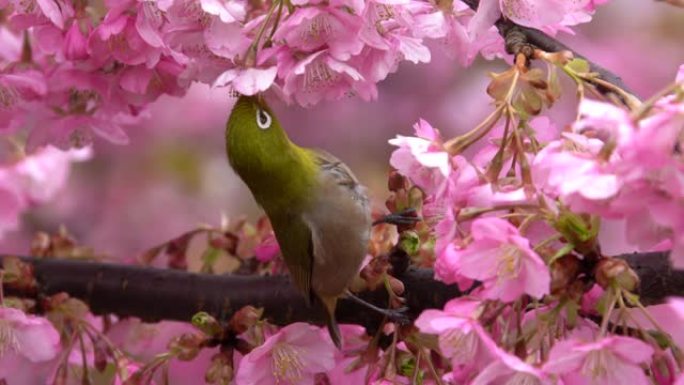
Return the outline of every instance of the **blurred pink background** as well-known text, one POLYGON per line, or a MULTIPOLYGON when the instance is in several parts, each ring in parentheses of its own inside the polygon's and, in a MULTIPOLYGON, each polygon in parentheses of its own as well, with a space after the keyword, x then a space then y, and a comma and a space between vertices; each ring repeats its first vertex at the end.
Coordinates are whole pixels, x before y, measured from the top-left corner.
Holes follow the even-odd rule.
MULTIPOLYGON (((244 214, 255 219, 260 213, 245 187, 230 170, 224 152, 224 125, 233 102, 226 90, 195 86, 184 99, 162 98, 153 106, 150 120, 129 131, 132 145, 120 146, 98 141, 92 161, 74 165, 67 187, 52 202, 30 210, 23 216, 20 230, 8 233, 0 242, 0 253, 28 253, 30 240, 37 230, 54 231, 62 224, 82 243, 117 258, 131 258, 148 248, 174 237, 202 223, 218 225, 222 214, 234 218, 244 214)), ((369 188, 377 207, 381 207, 387 195, 385 186, 389 155, 393 149, 386 142, 397 134, 411 134, 413 123, 422 117, 440 129, 444 137, 449 138, 472 127, 492 110, 485 89, 489 79, 486 73, 505 70, 506 65, 503 61, 487 62, 480 60, 471 68, 463 69, 434 46, 432 62, 428 65, 404 64, 380 86, 379 100, 370 104, 354 99, 325 103, 309 109, 279 103, 272 106, 293 140, 301 145, 326 149, 345 161, 369 188)), ((619 75, 642 98, 647 97, 673 80, 678 66, 684 62, 682 43, 684 36, 683 10, 656 1, 614 2, 600 8, 592 23, 579 27, 577 36, 561 35, 560 39, 585 55, 619 75)), ((549 114, 560 127, 573 118, 575 105, 574 88, 567 80, 564 84, 564 95, 549 114)), ((622 238, 613 238, 607 233, 604 240, 620 243, 622 238)))

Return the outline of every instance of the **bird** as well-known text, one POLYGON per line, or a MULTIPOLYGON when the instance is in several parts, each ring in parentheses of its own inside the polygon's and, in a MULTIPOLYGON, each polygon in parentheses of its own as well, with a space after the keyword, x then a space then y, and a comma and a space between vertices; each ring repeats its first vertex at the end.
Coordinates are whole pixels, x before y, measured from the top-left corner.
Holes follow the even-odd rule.
POLYGON ((334 315, 338 299, 349 295, 348 286, 358 272, 366 254, 372 225, 370 203, 366 189, 343 162, 325 151, 303 147, 292 142, 262 95, 249 96, 241 94, 234 105, 226 125, 226 150, 230 166, 247 186, 258 204, 265 212, 271 223, 284 260, 293 282, 309 305, 318 300, 326 311, 327 327, 333 343, 341 350, 342 338, 334 315))

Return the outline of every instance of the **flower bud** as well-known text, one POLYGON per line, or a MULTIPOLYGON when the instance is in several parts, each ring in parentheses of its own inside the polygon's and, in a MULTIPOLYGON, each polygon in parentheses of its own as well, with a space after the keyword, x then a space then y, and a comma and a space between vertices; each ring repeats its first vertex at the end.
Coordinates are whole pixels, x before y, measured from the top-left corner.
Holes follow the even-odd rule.
POLYGON ((222 333, 222 328, 220 324, 214 317, 209 314, 205 312, 199 312, 192 316, 191 324, 203 332, 210 337, 219 337, 222 333))
POLYGON ((229 323, 229 328, 237 334, 240 334, 246 331, 253 326, 260 320, 263 315, 263 309, 254 307, 249 305, 242 308, 235 313, 229 323))
POLYGON ((179 360, 186 361, 191 361, 197 356, 205 340, 204 337, 198 334, 190 333, 186 333, 170 341, 169 346, 169 350, 174 353, 179 360))
POLYGON ((231 382, 234 376, 234 370, 232 360, 232 351, 228 351, 219 353, 213 356, 210 364, 205 375, 206 382, 212 384, 227 384, 231 382))
POLYGON ((419 236, 416 232, 411 230, 406 230, 408 231, 403 231, 400 235, 398 246, 410 256, 417 255, 420 249, 421 243, 419 236))
POLYGON ((613 284, 622 289, 632 292, 638 288, 639 282, 638 276, 624 260, 613 258, 603 258, 597 263, 595 277, 596 281, 602 288, 607 289, 613 284))

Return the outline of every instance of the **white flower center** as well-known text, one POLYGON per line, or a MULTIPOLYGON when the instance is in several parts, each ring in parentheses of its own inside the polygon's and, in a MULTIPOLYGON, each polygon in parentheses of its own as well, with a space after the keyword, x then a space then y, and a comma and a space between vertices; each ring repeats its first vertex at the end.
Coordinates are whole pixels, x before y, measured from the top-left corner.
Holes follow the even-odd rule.
POLYGON ((274 376, 277 384, 297 384, 303 377, 302 371, 304 366, 298 351, 290 345, 283 343, 279 343, 274 346, 272 353, 272 358, 273 362, 272 367, 274 376))

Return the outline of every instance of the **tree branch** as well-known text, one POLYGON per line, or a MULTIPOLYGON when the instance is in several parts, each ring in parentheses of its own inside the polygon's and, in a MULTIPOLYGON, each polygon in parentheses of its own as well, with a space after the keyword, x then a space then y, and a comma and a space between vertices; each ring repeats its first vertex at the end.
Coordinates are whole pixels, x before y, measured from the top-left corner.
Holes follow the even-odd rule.
MULTIPOLYGON (((324 324, 323 310, 307 308, 303 298, 290 283, 288 277, 226 276, 200 274, 136 266, 54 259, 27 258, 22 260, 32 266, 38 288, 18 290, 5 284, 5 293, 22 297, 38 298, 64 292, 87 303, 95 314, 113 313, 122 316, 136 316, 146 321, 169 320, 189 321, 196 312, 205 311, 222 320, 228 320, 237 310, 247 305, 263 307, 265 317, 274 323, 282 325, 300 321, 324 324)), ((667 253, 644 253, 619 256, 628 262, 641 278, 641 300, 647 304, 662 302, 666 297, 677 295, 684 296, 684 272, 671 269, 667 253)), ((397 278, 404 282, 406 303, 410 316, 415 317, 427 308, 441 308, 449 300, 462 294, 455 285, 446 285, 433 279, 431 269, 410 269, 397 278)), ((381 316, 369 311, 352 301, 342 300, 337 312, 339 322, 361 324, 374 331, 382 322, 381 316)), ((381 307, 387 305, 387 294, 381 289, 373 292, 362 293, 361 297, 381 307)))
MULTIPOLYGON (((536 29, 518 25, 507 19, 501 17, 495 24, 501 35, 506 39, 509 33, 514 30, 520 31, 524 36, 527 43, 544 51, 549 52, 569 51, 573 53, 574 57, 586 60, 589 64, 592 72, 596 72, 600 78, 620 88, 629 94, 637 95, 626 86, 620 77, 589 59, 585 56, 561 42, 541 31, 536 29)), ((463 0, 470 8, 476 11, 479 5, 479 0, 463 0)), ((612 91, 600 85, 595 85, 598 91, 604 94, 614 94, 612 91)), ((623 99, 621 95, 615 95, 621 99, 623 99)))

